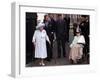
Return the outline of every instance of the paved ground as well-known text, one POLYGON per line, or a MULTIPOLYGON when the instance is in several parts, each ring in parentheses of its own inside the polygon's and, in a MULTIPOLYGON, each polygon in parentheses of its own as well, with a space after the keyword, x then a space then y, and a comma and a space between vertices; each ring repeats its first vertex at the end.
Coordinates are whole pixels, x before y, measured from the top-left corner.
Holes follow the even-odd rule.
MULTIPOLYGON (((56 66, 69 65, 86 65, 90 64, 86 61, 85 61, 80 64, 72 64, 65 58, 62 58, 58 59, 54 60, 56 59, 52 59, 49 63, 48 61, 44 61, 46 65, 44 66, 56 66)), ((35 60, 37 61, 34 61, 26 65, 26 67, 34 67, 41 66, 39 64, 39 60, 35 60)))

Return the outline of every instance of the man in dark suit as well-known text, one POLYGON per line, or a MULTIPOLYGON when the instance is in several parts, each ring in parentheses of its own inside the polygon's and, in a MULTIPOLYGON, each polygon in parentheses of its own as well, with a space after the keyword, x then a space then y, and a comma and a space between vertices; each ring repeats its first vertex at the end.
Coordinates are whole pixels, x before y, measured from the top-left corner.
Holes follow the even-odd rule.
POLYGON ((69 41, 69 35, 70 23, 70 18, 68 14, 66 15, 65 15, 64 19, 66 23, 67 32, 66 33, 67 37, 66 35, 67 41, 68 43, 69 41))
POLYGON ((55 29, 55 21, 53 20, 54 19, 49 16, 50 15, 45 15, 44 18, 45 27, 43 28, 46 30, 47 34, 49 37, 51 44, 51 46, 47 41, 46 45, 47 43, 47 59, 49 62, 52 58, 52 54, 53 54, 52 50, 53 46, 53 42, 55 29))
POLYGON ((61 56, 61 46, 63 50, 63 57, 67 56, 66 55, 65 49, 66 35, 67 30, 66 27, 66 23, 61 14, 58 14, 58 18, 56 22, 56 36, 57 40, 58 52, 58 58, 62 57, 61 56))
POLYGON ((89 33, 90 35, 89 28, 89 16, 87 15, 81 15, 81 19, 82 21, 79 26, 81 30, 82 35, 84 35, 86 43, 84 46, 83 53, 84 51, 85 56, 87 56, 89 52, 89 33))

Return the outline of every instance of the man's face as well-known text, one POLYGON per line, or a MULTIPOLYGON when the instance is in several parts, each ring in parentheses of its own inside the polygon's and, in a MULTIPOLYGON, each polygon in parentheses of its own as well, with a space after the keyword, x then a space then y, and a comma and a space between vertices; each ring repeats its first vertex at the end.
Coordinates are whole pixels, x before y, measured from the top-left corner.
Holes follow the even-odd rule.
POLYGON ((59 16, 59 20, 62 20, 62 16, 59 16))
POLYGON ((53 15, 52 14, 48 15, 51 17, 49 18, 53 18, 53 15))
POLYGON ((46 16, 46 20, 48 20, 48 16, 46 16))
POLYGON ((85 17, 81 17, 81 21, 85 21, 87 19, 85 17))
POLYGON ((46 16, 46 20, 49 21, 50 20, 49 16, 46 16))

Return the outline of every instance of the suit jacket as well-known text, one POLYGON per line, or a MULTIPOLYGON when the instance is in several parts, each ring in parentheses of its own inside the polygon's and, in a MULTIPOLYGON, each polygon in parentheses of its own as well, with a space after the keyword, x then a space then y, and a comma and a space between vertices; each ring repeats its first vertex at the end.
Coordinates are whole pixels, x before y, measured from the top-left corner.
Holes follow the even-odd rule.
POLYGON ((57 20, 56 23, 56 34, 57 38, 60 38, 64 37, 65 38, 67 33, 67 29, 66 25, 67 27, 65 20, 57 20))
POLYGON ((55 22, 52 18, 50 21, 46 21, 44 20, 45 25, 44 29, 46 30, 48 37, 49 35, 50 40, 54 39, 55 27, 55 22))
POLYGON ((82 35, 84 35, 84 37, 87 37, 89 34, 90 33, 89 28, 89 22, 83 21, 79 26, 81 30, 82 35))

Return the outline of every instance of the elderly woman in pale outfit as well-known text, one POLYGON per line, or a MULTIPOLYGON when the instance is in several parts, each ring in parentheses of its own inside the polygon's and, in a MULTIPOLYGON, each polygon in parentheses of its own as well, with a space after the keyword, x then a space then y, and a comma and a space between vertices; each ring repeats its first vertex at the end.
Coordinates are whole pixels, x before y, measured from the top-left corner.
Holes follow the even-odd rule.
POLYGON ((70 46, 71 50, 70 48, 69 60, 72 60, 74 62, 72 63, 77 63, 77 61, 81 59, 83 54, 83 49, 85 42, 84 36, 80 34, 80 31, 78 31, 77 33, 76 31, 76 36, 75 36, 73 41, 72 42, 70 46))
POLYGON ((40 63, 39 64, 44 66, 45 65, 44 60, 47 56, 46 42, 46 39, 50 44, 50 41, 45 30, 42 28, 46 25, 43 23, 39 23, 36 27, 37 29, 34 34, 33 37, 32 42, 34 43, 35 49, 35 58, 37 58, 41 59, 40 63))

